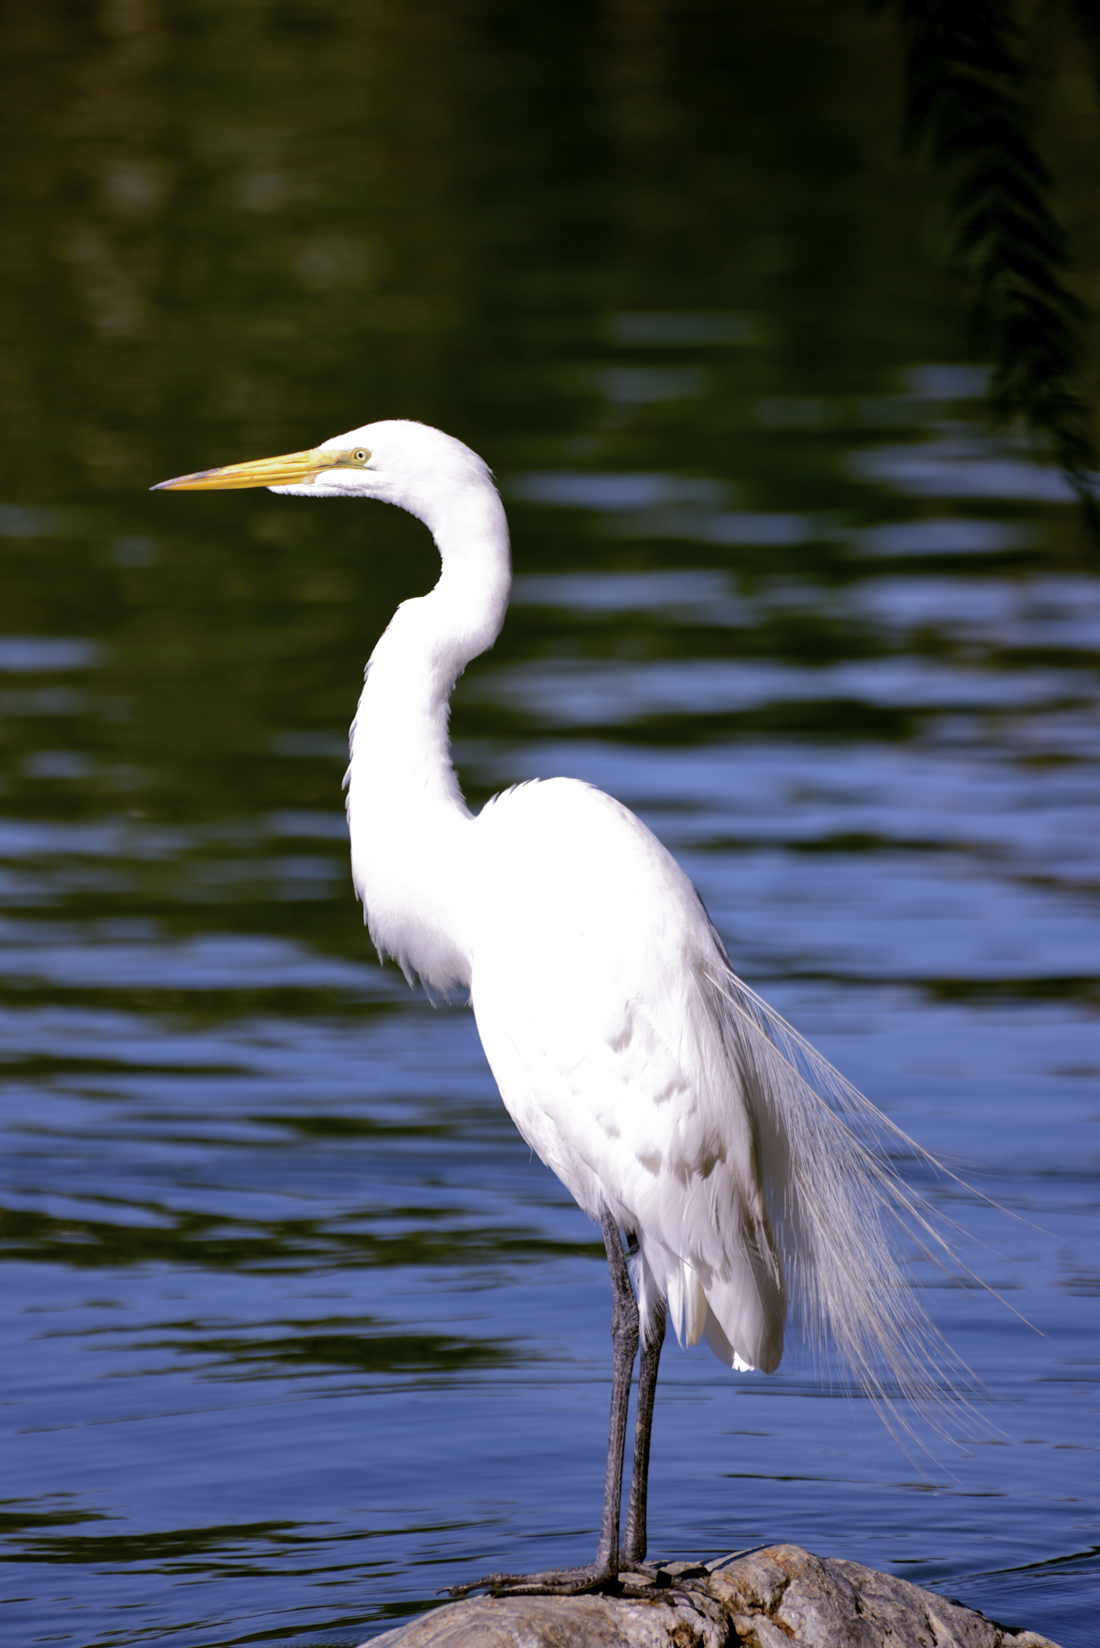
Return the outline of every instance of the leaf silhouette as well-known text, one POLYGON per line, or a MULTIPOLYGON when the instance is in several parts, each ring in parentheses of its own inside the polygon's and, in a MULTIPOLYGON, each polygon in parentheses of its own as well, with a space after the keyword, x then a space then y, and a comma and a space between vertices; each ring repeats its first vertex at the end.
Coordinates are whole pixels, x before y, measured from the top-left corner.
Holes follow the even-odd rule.
MULTIPOLYGON (((1019 419, 1050 448, 1078 497, 1089 537, 1100 546, 1100 514, 1090 408, 1083 392, 1083 333, 1090 313, 1063 281, 1070 259, 1066 235, 1051 206, 1052 179, 1030 133, 1028 39, 1009 0, 895 0, 905 42, 906 104, 903 131, 908 146, 926 145, 935 166, 954 174, 950 211, 954 259, 975 286, 975 316, 994 363, 989 394, 992 413, 1001 423, 1019 419)), ((1082 34, 1100 88, 1100 0, 1063 0, 1082 34)), ((872 0, 878 10, 889 0, 872 0)))

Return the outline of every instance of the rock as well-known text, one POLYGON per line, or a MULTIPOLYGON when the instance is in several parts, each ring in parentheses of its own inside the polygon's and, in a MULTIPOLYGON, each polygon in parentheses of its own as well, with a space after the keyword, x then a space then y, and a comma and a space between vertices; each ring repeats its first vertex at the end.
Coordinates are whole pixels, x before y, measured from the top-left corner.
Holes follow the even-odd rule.
POLYGON ((784 1545, 709 1565, 709 1590, 723 1604, 741 1641, 749 1648, 844 1648, 1053 1648, 1048 1639, 1035 1632, 1014 1630, 994 1623, 981 1614, 900 1579, 843 1559, 820 1559, 794 1545, 784 1545))
POLYGON ((821 1559, 794 1545, 781 1545, 701 1566, 680 1562, 662 1565, 662 1582, 668 1585, 667 1597, 644 1599, 622 1595, 480 1597, 447 1605, 373 1639, 368 1648, 738 1648, 923 1648, 1056 1648, 1049 1639, 1036 1632, 1002 1626, 961 1605, 905 1581, 843 1559, 821 1559))
MULTIPOLYGON (((482 1648, 605 1648, 723 1648, 737 1641, 721 1608, 702 1597, 672 1596, 669 1601, 642 1601, 612 1596, 477 1598, 448 1605, 371 1641, 369 1648, 482 1648)), ((784 1648, 790 1648, 789 1638, 783 1637, 784 1648)))

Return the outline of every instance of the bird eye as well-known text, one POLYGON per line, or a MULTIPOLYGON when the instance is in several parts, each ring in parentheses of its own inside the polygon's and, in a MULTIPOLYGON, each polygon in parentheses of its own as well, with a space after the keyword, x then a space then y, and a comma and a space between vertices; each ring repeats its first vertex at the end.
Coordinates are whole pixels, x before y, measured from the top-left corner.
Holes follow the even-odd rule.
POLYGON ((352 456, 355 461, 364 464, 369 460, 370 454, 366 449, 359 449, 353 452, 352 456))

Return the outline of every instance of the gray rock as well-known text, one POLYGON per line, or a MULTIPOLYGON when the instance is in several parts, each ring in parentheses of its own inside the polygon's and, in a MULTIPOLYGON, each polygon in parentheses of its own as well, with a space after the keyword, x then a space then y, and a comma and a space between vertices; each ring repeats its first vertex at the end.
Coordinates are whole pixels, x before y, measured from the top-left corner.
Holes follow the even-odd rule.
POLYGON ((997 1625, 980 1614, 900 1579, 847 1560, 818 1558, 795 1546, 783 1545, 711 1565, 708 1589, 723 1603, 742 1642, 750 1648, 845 1648, 1053 1648, 1048 1639, 1032 1631, 1017 1631, 997 1625))
POLYGON ((1045 1635, 1000 1626, 974 1611, 907 1582, 847 1560, 818 1558, 794 1545, 781 1545, 701 1566, 681 1562, 664 1565, 668 1594, 657 1599, 597 1595, 570 1597, 481 1597, 449 1604, 371 1640, 370 1648, 738 1648, 914 1648, 1057 1648, 1045 1635))

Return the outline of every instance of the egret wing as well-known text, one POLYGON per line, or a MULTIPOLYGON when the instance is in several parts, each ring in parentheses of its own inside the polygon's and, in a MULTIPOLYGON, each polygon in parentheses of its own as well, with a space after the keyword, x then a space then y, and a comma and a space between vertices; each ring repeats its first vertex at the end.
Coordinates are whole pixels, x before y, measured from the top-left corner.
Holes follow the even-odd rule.
POLYGON ((673 1322, 691 1343, 703 1335, 725 1361, 772 1368, 781 1356, 785 1300, 782 1271, 766 1205, 754 1116, 731 1058, 709 979, 726 961, 697 894, 679 866, 634 815, 602 793, 571 781, 555 780, 510 791, 482 813, 472 993, 479 1031, 505 1103, 526 1140, 594 1218, 605 1202, 623 1227, 636 1234, 653 1284, 668 1296, 673 1322))

